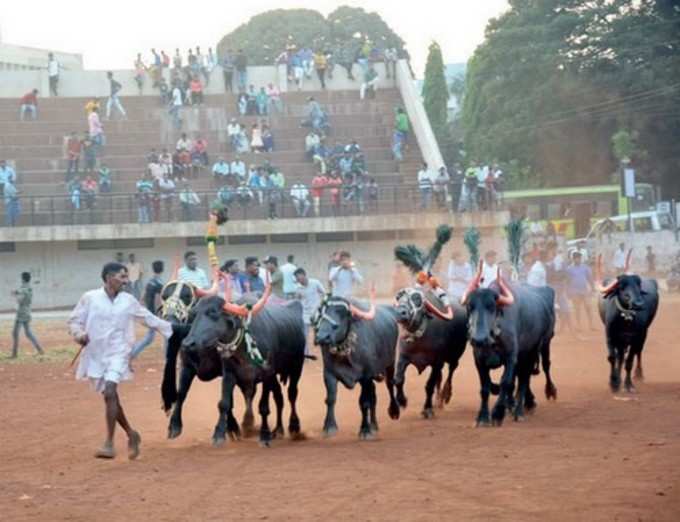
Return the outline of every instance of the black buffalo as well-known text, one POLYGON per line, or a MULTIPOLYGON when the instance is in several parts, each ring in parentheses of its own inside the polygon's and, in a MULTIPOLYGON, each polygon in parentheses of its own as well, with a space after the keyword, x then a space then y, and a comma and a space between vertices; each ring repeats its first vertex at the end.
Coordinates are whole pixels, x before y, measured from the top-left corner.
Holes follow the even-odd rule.
POLYGON ((643 379, 641 357, 649 328, 655 317, 658 308, 659 298, 657 281, 653 279, 642 279, 637 275, 628 273, 631 252, 629 250, 623 274, 606 283, 601 283, 601 255, 597 259, 596 281, 600 296, 598 306, 601 319, 605 327, 608 357, 611 368, 609 383, 612 391, 619 391, 621 383, 621 369, 625 361, 626 375, 624 385, 626 391, 631 392, 635 391, 631 376, 634 361, 637 356, 636 377, 643 379))
POLYGON ((426 398, 422 413, 425 418, 431 418, 433 414, 432 398, 436 388, 440 407, 450 401, 452 391, 451 382, 453 374, 466 347, 467 339, 467 321, 466 312, 462 307, 447 305, 445 312, 440 311, 439 307, 432 303, 430 293, 417 288, 406 288, 397 293, 395 310, 398 322, 407 333, 399 340, 399 353, 395 379, 397 391, 397 400, 401 407, 406 407, 407 399, 404 394, 405 370, 412 363, 420 373, 428 367, 432 369, 425 386, 426 398), (442 377, 442 368, 448 363, 448 375, 441 393, 439 389, 442 377))
POLYGON ((513 286, 511 290, 499 275, 496 281, 490 288, 479 288, 481 277, 481 265, 461 302, 467 306, 469 338, 474 350, 474 357, 481 384, 481 405, 477 418, 477 426, 501 425, 507 410, 513 412, 515 420, 523 419, 525 410, 533 410, 536 405, 534 396, 530 388, 530 379, 532 374, 538 373, 538 364, 540 358, 546 378, 545 394, 548 399, 556 399, 557 391, 550 376, 550 343, 554 333, 555 318, 554 303, 554 291, 548 287, 537 288, 524 285, 513 286), (499 396, 493 409, 490 420, 488 405, 489 394, 494 391, 489 370, 504 367, 500 383, 499 396), (517 397, 514 396, 516 378, 518 385, 517 397))
MULTIPOLYGON (((183 405, 193 381, 197 377, 202 381, 209 381, 222 376, 222 366, 217 350, 206 352, 202 358, 189 357, 181 349, 182 342, 188 334, 195 312, 195 307, 201 298, 212 296, 217 293, 217 276, 212 288, 206 291, 198 289, 192 284, 173 280, 167 283, 162 290, 160 315, 173 324, 173 335, 168 341, 166 349, 166 359, 161 390, 163 409, 170 414, 168 430, 168 438, 176 438, 182 433, 183 425, 182 417, 183 405), (177 361, 180 355, 180 368, 179 389, 177 385, 177 361)), ((245 432, 251 431, 254 421, 252 411, 252 402, 255 389, 242 388, 246 406, 242 426, 245 432)), ((230 436, 235 437, 240 434, 241 430, 231 411, 229 411, 227 421, 230 436)))
POLYGON ((204 298, 195 306, 195 316, 189 333, 182 343, 182 350, 188 360, 203 361, 207 359, 220 367, 222 379, 222 395, 218 406, 220 416, 212 439, 217 446, 224 442, 226 433, 232 431, 228 421, 232 416, 234 385, 241 387, 246 395, 251 395, 257 383, 262 382, 262 393, 259 405, 259 412, 261 416, 260 441, 262 445, 269 446, 273 435, 268 424, 270 392, 277 406, 277 417, 274 435, 283 435, 282 411, 283 407, 283 397, 279 379, 284 384, 288 383, 288 397, 291 408, 288 430, 292 438, 301 437, 300 424, 296 409, 299 382, 305 358, 305 329, 302 317, 302 305, 298 302, 282 305, 271 304, 264 307, 270 287, 255 305, 246 298, 237 305, 219 297, 204 298))
POLYGON ((337 394, 337 382, 340 381, 346 388, 351 389, 359 382, 361 389, 359 402, 362 418, 359 434, 361 439, 369 439, 375 436, 378 430, 376 411, 377 402, 375 382, 385 379, 390 399, 388 411, 391 418, 395 419, 399 418, 399 407, 395 399, 394 386, 395 352, 398 335, 398 329, 393 310, 388 306, 375 307, 372 303, 368 311, 364 310, 356 301, 334 296, 325 298, 314 320, 315 341, 321 348, 323 356, 323 369, 327 410, 323 430, 325 436, 333 436, 337 431, 337 424, 335 416, 335 406, 337 394))

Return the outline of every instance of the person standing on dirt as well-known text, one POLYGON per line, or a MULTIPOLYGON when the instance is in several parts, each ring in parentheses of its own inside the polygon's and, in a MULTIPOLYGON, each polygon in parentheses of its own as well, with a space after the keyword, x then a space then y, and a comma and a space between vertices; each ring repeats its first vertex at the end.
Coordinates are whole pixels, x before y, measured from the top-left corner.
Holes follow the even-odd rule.
MULTIPOLYGON (((157 260, 152 263, 153 275, 145 287, 143 299, 143 304, 151 313, 155 314, 159 309, 161 301, 160 297, 164 284, 162 278, 162 274, 164 270, 164 265, 163 261, 157 260)), ((131 353, 131 359, 134 359, 153 342, 156 333, 154 329, 148 329, 144 337, 133 346, 131 353)))
POLYGON ((590 330, 594 330, 593 316, 591 308, 591 297, 594 286, 592 274, 590 267, 582 263, 582 254, 577 251, 572 254, 572 264, 566 269, 567 285, 567 294, 572 304, 572 307, 575 313, 576 325, 577 330, 582 330, 583 328, 581 321, 581 310, 585 312, 590 330))
POLYGON ((27 337, 31 342, 39 355, 43 355, 44 352, 38 341, 33 334, 30 327, 31 315, 31 310, 33 291, 30 285, 31 275, 29 272, 21 272, 21 287, 11 293, 16 297, 18 306, 13 331, 13 345, 11 358, 18 358, 19 334, 22 326, 27 337))
POLYGON ((100 458, 111 459, 115 457, 114 434, 116 422, 124 429, 128 437, 128 458, 133 461, 139 455, 141 440, 140 434, 132 428, 127 419, 120 401, 117 389, 119 383, 123 380, 130 380, 132 376, 129 365, 134 338, 134 320, 142 322, 149 328, 153 328, 166 338, 172 336, 172 325, 154 315, 144 307, 130 294, 122 291, 128 281, 128 273, 125 265, 115 262, 104 264, 101 274, 104 284, 101 288, 89 291, 84 294, 70 315, 68 323, 70 333, 81 347, 82 353, 76 374, 76 379, 89 379, 97 391, 102 393, 105 404, 107 435, 103 447, 95 453, 95 457, 100 458))

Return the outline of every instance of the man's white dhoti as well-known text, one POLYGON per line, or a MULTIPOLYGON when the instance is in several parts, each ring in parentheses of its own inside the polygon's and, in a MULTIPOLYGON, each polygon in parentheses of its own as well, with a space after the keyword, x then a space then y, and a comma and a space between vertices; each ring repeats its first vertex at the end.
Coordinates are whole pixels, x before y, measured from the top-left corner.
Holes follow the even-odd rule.
POLYGON ((130 294, 121 292, 112 300, 103 288, 84 293, 69 318, 68 323, 71 334, 75 336, 88 335, 89 343, 84 347, 76 373, 76 379, 90 379, 98 391, 103 391, 105 381, 118 383, 132 378, 129 364, 131 351, 134 344, 134 321, 142 322, 149 328, 156 330, 167 339, 172 335, 172 328, 170 323, 155 316, 144 307, 130 294))

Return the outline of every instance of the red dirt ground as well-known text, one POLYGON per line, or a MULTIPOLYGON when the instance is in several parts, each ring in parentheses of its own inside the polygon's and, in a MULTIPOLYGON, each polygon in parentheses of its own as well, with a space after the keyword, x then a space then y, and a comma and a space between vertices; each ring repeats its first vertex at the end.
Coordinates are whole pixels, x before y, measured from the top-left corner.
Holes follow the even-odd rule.
MULTIPOLYGON (((195 384, 186 405, 184 434, 176 441, 165 440, 167 420, 159 408, 159 387, 162 367, 158 347, 137 363, 135 381, 122 385, 121 396, 130 420, 143 436, 142 455, 137 462, 126 461, 124 435, 117 433, 118 459, 99 461, 91 455, 104 439, 103 401, 85 383, 74 381, 65 361, 0 365, 0 520, 151 520, 158 521, 277 520, 368 520, 679 521, 680 515, 680 360, 677 353, 679 330, 674 305, 666 304, 654 325, 644 353, 646 381, 638 386, 639 394, 612 396, 607 387, 607 366, 601 329, 579 342, 570 337, 557 338, 553 345, 553 375, 559 390, 558 402, 548 404, 541 393, 536 414, 524 423, 507 422, 502 428, 473 429, 478 403, 478 384, 469 347, 455 376, 453 401, 430 422, 419 417, 425 379, 410 368, 408 378, 409 406, 398 422, 388 419, 385 386, 379 385, 380 438, 372 442, 358 441, 358 391, 341 391, 338 404, 339 435, 329 441, 319 437, 325 407, 320 361, 308 363, 303 374, 299 407, 306 442, 276 441, 271 449, 261 449, 253 438, 214 449, 210 444, 219 390, 217 382, 195 384)), ((50 321, 36 327, 48 346, 66 346, 63 322, 50 321)), ((0 339, 9 339, 7 322, 0 329, 0 339)), ((536 378, 533 390, 542 391, 543 376, 536 378)))

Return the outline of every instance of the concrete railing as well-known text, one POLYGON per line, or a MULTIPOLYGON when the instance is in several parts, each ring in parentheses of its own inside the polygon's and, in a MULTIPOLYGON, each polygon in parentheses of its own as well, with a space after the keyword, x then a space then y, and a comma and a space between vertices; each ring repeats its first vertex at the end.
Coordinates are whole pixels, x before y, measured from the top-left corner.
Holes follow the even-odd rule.
MULTIPOLYGON (((58 88, 59 97, 107 97, 109 93, 109 85, 105 71, 95 70, 65 70, 60 73, 58 88)), ((40 91, 40 97, 49 97, 49 82, 46 69, 29 71, 3 71, 3 80, 0 86, 0 98, 19 98, 34 88, 40 91)), ((263 87, 270 83, 277 85, 282 92, 297 90, 297 86, 288 81, 285 66, 273 66, 248 66, 248 84, 253 84, 256 88, 263 87)), ((359 65, 355 64, 354 71, 355 80, 349 80, 345 70, 337 64, 334 69, 333 78, 326 81, 327 90, 346 90, 359 89, 362 74, 359 65)), ((113 70, 114 78, 122 85, 121 96, 139 96, 140 92, 134 79, 135 70, 113 70)), ((204 87, 204 94, 221 94, 225 92, 222 68, 218 66, 212 71, 208 85, 204 87)), ((375 68, 379 76, 378 88, 395 88, 395 80, 386 78, 384 63, 376 63, 375 68)), ((321 90, 321 85, 314 71, 311 78, 305 78, 300 90, 307 92, 321 90)), ((146 73, 141 95, 158 96, 158 89, 153 88, 150 76, 146 73)), ((166 68, 163 72, 165 79, 170 82, 170 70, 166 68)), ((235 72, 233 82, 236 90, 237 76, 235 72)))
POLYGON ((428 165, 430 169, 438 169, 445 164, 421 99, 420 95, 417 91, 414 83, 406 60, 400 60, 397 64, 397 84, 403 100, 404 106, 410 121, 412 133, 416 137, 423 159, 428 165))

